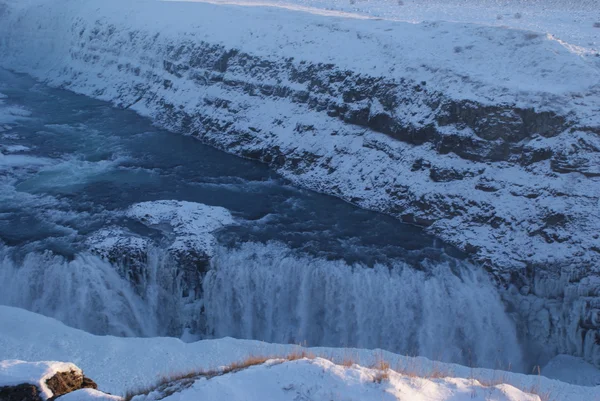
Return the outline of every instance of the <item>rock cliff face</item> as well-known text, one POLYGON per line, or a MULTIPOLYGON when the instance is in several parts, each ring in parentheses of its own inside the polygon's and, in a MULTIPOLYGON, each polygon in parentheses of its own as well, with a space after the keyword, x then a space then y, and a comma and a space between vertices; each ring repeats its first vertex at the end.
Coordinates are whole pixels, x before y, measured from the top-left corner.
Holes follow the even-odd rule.
POLYGON ((159 12, 111 3, 91 13, 91 6, 76 6, 67 17, 47 5, 32 9, 0 11, 8 31, 0 45, 2 66, 29 73, 56 85, 138 111, 170 130, 192 135, 227 152, 263 161, 299 185, 424 226, 430 232, 470 254, 506 288, 506 301, 513 306, 524 336, 551 354, 563 352, 579 355, 600 366, 600 216, 600 125, 597 118, 600 101, 598 54, 578 55, 550 36, 514 30, 443 23, 406 24, 382 21, 352 21, 279 11, 208 5, 155 6, 159 12), (189 14, 211 15, 197 23, 189 14), (417 49, 409 42, 422 39, 417 49), (431 60, 420 53, 435 53, 431 60), (501 71, 513 68, 505 77, 501 71))

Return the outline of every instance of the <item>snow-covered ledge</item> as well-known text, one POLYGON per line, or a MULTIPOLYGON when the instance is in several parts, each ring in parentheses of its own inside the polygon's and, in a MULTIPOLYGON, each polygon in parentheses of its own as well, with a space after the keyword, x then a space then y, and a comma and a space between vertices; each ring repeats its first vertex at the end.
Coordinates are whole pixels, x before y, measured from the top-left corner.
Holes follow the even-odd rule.
POLYGON ((142 0, 121 1, 31 0, 19 2, 0 1, 0 65, 137 112, 174 131, 185 133, 232 153, 265 161, 296 183, 422 225, 441 238, 470 253, 510 289, 505 295, 520 316, 524 335, 559 352, 576 354, 600 366, 600 304, 597 280, 600 263, 600 168, 600 58, 596 51, 571 45, 551 35, 507 28, 445 22, 411 23, 290 11, 278 8, 142 0))

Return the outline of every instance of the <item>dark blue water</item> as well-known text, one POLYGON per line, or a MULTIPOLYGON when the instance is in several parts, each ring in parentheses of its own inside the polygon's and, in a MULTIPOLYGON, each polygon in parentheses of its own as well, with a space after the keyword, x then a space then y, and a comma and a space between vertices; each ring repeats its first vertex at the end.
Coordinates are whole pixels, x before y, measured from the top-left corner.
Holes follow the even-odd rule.
POLYGON ((105 226, 122 225, 145 234, 147 229, 129 221, 118 212, 137 202, 160 200, 182 200, 226 207, 243 223, 219 232, 219 240, 227 245, 241 242, 278 240, 293 248, 328 258, 368 264, 393 259, 402 259, 416 266, 424 259, 437 260, 447 252, 460 256, 456 251, 443 245, 417 227, 402 223, 391 217, 361 209, 335 198, 296 188, 260 163, 232 156, 207 146, 192 138, 158 129, 147 120, 130 111, 115 109, 109 104, 38 83, 26 76, 0 71, 0 90, 6 97, 2 99, 6 124, 0 136, 5 162, 2 168, 2 201, 0 205, 0 238, 6 244, 27 249, 48 249, 67 256, 79 251, 87 235, 105 226), (28 115, 18 120, 5 117, 7 108, 20 108, 28 115), (6 158, 31 157, 31 164, 26 161, 6 163, 6 158), (16 145, 26 147, 27 151, 14 151, 16 145))

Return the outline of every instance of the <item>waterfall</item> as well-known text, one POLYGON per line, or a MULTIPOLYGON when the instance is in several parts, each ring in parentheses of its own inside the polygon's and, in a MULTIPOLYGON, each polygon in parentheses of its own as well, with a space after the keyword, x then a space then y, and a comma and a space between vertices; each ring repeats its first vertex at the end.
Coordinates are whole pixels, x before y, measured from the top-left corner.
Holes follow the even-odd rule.
POLYGON ((283 343, 306 343, 310 346, 332 346, 380 348, 409 355, 420 355, 443 361, 460 363, 469 366, 517 368, 521 365, 521 352, 518 344, 515 325, 507 315, 496 289, 484 272, 467 263, 439 263, 417 270, 399 262, 388 266, 378 265, 372 268, 298 255, 282 245, 271 243, 266 245, 247 243, 236 249, 221 249, 213 260, 213 269, 208 272, 203 284, 208 332, 215 337, 229 336, 283 343))
POLYGON ((0 281, 3 287, 0 293, 0 304, 21 307, 60 320, 66 324, 95 334, 125 336, 148 336, 181 335, 182 313, 184 308, 182 298, 177 292, 176 279, 158 250, 149 253, 146 271, 142 282, 135 286, 118 273, 123 269, 88 253, 77 254, 72 260, 47 252, 31 252, 20 258, 16 256, 14 250, 8 247, 0 246, 0 281))
POLYGON ((468 263, 456 260, 425 264, 419 269, 397 262, 369 267, 302 254, 278 243, 246 243, 237 248, 218 247, 209 270, 202 283, 202 292, 189 290, 201 281, 191 285, 181 268, 173 264, 166 250, 154 249, 149 252, 143 272, 134 281, 124 268, 88 253, 79 253, 71 260, 46 252, 31 252, 19 259, 12 248, 0 246, 0 281, 4 286, 0 294, 0 303, 25 308, 60 320, 67 324, 93 333, 127 336, 182 336, 186 328, 208 337, 231 337, 254 339, 278 343, 299 343, 315 346, 377 348, 472 366, 520 369, 522 358, 514 324, 505 311, 497 291, 485 272, 468 263))

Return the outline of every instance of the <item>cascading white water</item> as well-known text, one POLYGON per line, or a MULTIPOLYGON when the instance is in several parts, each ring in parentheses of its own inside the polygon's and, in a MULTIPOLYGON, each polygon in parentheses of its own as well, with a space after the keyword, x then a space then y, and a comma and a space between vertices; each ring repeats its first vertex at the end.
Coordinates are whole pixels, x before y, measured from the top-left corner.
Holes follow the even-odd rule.
POLYGON ((475 366, 519 368, 522 362, 514 324, 507 315, 495 288, 484 273, 465 262, 454 268, 448 263, 427 266, 426 271, 418 271, 399 262, 390 267, 379 265, 372 268, 297 255, 281 244, 244 244, 237 250, 221 249, 213 261, 213 270, 209 271, 203 282, 208 333, 216 337, 227 336, 277 342, 329 346, 351 346, 383 349, 475 366))
POLYGON ((181 298, 176 296, 175 279, 165 267, 159 252, 149 254, 144 282, 139 285, 140 291, 119 275, 117 267, 91 254, 79 254, 72 260, 46 252, 42 253, 32 252, 27 254, 22 261, 16 262, 10 248, 0 246, 0 281, 2 285, 0 292, 0 304, 17 306, 55 318, 71 326, 97 334, 109 334, 123 336, 155 336, 172 334, 174 327, 180 328, 182 311, 181 298))
POLYGON ((311 345, 377 348, 475 366, 519 369, 522 361, 514 324, 507 315, 495 288, 485 273, 466 263, 435 263, 418 270, 399 262, 389 266, 377 265, 373 268, 301 255, 280 244, 245 243, 238 249, 219 248, 203 283, 204 314, 196 294, 186 299, 181 271, 169 263, 166 250, 152 249, 138 283, 134 285, 119 274, 121 268, 90 254, 79 254, 72 260, 47 253, 30 252, 17 263, 11 248, 0 246, 0 304, 18 306, 59 319, 67 324, 93 333, 132 336, 181 335, 185 327, 201 328, 205 318, 206 333, 216 337, 228 336, 282 343, 304 343, 311 345))

